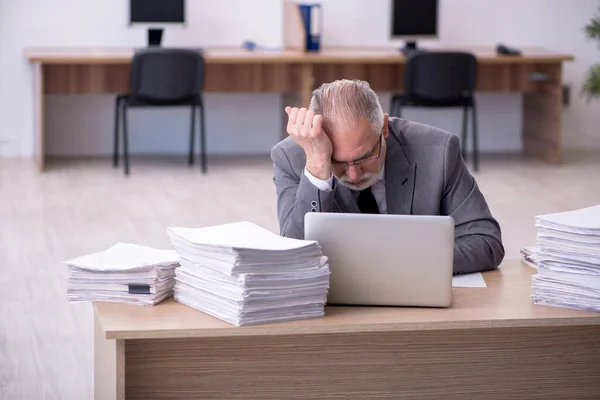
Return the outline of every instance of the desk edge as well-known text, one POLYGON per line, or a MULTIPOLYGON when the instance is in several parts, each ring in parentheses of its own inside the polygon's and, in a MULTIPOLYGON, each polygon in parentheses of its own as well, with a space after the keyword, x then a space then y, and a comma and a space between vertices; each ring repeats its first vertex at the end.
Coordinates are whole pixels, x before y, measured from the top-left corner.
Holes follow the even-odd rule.
POLYGON ((260 336, 279 336, 302 335, 368 333, 377 332, 397 332, 447 330, 478 329, 523 328, 580 326, 595 326, 600 325, 600 313, 597 317, 577 317, 536 319, 486 320, 462 321, 458 322, 452 321, 444 321, 421 323, 365 324, 358 325, 302 326, 274 326, 270 324, 242 327, 235 327, 203 329, 160 330, 148 331, 122 331, 104 330, 106 339, 156 339, 189 338, 239 337, 260 336))

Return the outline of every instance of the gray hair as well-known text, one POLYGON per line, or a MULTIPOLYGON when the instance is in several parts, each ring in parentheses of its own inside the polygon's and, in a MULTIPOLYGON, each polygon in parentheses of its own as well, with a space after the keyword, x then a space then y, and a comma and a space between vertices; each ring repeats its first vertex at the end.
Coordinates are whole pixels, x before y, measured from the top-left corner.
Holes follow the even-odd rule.
POLYGON ((375 133, 381 134, 383 128, 384 118, 384 114, 378 97, 375 92, 371 89, 369 83, 361 80, 353 80, 343 79, 323 84, 313 92, 310 104, 309 109, 323 116, 325 127, 329 129, 335 129, 336 126, 342 124, 352 124, 356 125, 361 118, 367 118, 371 123, 375 133))

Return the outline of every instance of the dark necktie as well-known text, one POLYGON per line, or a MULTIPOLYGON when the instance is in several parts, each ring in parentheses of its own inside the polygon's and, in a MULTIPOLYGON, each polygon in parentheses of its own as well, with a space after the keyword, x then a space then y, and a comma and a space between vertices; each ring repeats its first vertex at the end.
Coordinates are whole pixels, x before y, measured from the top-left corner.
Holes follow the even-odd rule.
POLYGON ((359 195, 357 200, 358 206, 361 212, 361 213, 372 214, 379 214, 379 211, 377 203, 373 195, 370 187, 359 192, 359 195))

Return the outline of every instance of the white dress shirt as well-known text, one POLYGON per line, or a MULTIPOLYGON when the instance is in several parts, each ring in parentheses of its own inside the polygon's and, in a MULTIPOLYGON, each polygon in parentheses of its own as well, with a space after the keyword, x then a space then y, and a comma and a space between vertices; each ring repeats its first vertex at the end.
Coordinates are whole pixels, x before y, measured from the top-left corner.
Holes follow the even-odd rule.
MULTIPOLYGON (((385 185, 385 178, 384 180, 385 172, 385 167, 383 166, 378 176, 376 183, 371 186, 371 190, 374 197, 379 208, 380 214, 387 214, 387 207, 385 185)), ((304 173, 311 183, 321 191, 331 191, 333 188, 333 181, 334 177, 332 173, 330 177, 327 181, 319 179, 315 177, 308 171, 304 168, 304 173)))

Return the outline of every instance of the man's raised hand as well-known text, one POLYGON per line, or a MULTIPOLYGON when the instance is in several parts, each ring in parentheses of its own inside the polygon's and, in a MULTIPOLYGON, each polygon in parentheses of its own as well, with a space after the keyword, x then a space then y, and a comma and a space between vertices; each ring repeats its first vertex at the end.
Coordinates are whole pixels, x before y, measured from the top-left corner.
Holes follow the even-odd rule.
POLYGON ((326 180, 330 178, 331 174, 331 167, 332 145, 329 138, 323 130, 323 117, 313 111, 302 108, 293 108, 288 106, 284 109, 288 115, 287 133, 292 137, 294 141, 304 149, 306 156, 306 169, 315 177, 322 180, 326 180))

